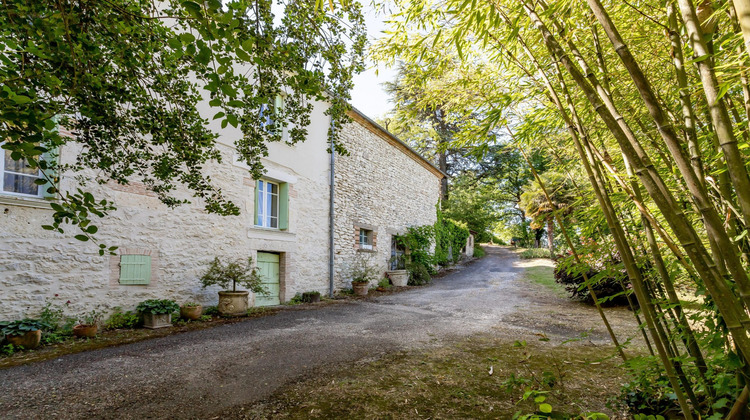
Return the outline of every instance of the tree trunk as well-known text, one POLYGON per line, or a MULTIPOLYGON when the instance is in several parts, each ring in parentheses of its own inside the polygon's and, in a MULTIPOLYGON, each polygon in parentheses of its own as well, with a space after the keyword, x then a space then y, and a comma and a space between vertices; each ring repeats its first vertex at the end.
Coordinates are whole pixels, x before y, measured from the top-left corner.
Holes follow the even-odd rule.
POLYGON ((555 248, 554 247, 554 219, 550 217, 550 218, 547 219, 547 232, 548 246, 550 253, 550 257, 554 257, 555 248))

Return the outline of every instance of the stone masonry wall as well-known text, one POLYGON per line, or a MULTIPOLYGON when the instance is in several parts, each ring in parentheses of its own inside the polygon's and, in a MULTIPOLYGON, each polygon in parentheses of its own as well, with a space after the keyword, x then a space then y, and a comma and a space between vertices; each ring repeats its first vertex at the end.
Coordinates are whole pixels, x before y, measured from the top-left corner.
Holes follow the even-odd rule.
MULTIPOLYGON (((289 229, 283 232, 253 227, 254 183, 244 168, 234 164, 233 149, 219 145, 225 163, 206 167, 212 179, 241 209, 240 216, 222 216, 205 213, 200 202, 169 209, 137 182, 126 186, 89 184, 88 188, 98 197, 114 201, 118 209, 97 223, 100 229, 97 236, 104 244, 119 246, 118 253, 150 254, 152 258, 152 283, 146 286, 119 284, 119 256, 99 256, 96 245, 72 239, 75 229, 67 226, 65 235, 43 230, 40 225, 49 224, 51 211, 45 202, 0 197, 0 321, 38 316, 46 301, 61 303, 69 302, 67 315, 83 314, 99 304, 105 311, 117 306, 129 311, 140 301, 151 298, 170 298, 179 302, 194 301, 210 305, 217 304, 217 288, 201 289, 199 278, 213 257, 255 257, 258 250, 281 252, 282 302, 300 291, 317 290, 323 292, 327 289, 328 175, 327 166, 323 162, 321 171, 304 176, 289 168, 266 162, 267 167, 279 173, 288 173, 296 181, 290 184, 289 229)), ((63 177, 62 189, 76 187, 72 177, 63 177)), ((70 158, 71 151, 62 150, 62 159, 70 158)), ((327 155, 321 143, 323 160, 327 155)), ((190 198, 185 191, 181 193, 186 198, 190 198)))
POLYGON ((407 153, 386 141, 378 132, 378 128, 366 121, 355 121, 341 129, 342 142, 351 155, 345 156, 336 156, 335 183, 335 284, 338 289, 350 287, 352 267, 357 259, 369 260, 382 273, 386 271, 391 254, 391 238, 393 234, 403 233, 407 227, 434 224, 436 217, 436 206, 440 193, 440 179, 407 153), (373 231, 373 250, 359 249, 359 227, 373 231))

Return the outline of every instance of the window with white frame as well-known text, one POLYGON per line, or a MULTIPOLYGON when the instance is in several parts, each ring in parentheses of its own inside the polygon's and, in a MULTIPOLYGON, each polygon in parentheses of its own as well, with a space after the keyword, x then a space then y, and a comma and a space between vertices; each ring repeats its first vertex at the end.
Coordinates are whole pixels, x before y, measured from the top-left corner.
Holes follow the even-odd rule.
MULTIPOLYGON (((284 108, 284 95, 277 95, 271 104, 263 104, 260 111, 261 115, 261 124, 264 130, 274 135, 280 127, 277 126, 280 118, 280 114, 284 108)), ((282 134, 283 136, 283 129, 282 134)))
POLYGON ((260 227, 275 228, 279 228, 279 185, 275 183, 263 180, 257 181, 256 196, 256 218, 255 225, 260 227))
POLYGON ((368 229, 360 228, 359 233, 359 245, 360 249, 373 250, 373 231, 368 229))
POLYGON ((37 181, 44 178, 39 169, 34 169, 29 166, 26 159, 18 160, 11 159, 11 151, 7 150, 1 150, 3 158, 0 162, 0 173, 2 176, 0 179, 0 193, 23 196, 40 197, 44 194, 42 186, 38 185, 37 181))

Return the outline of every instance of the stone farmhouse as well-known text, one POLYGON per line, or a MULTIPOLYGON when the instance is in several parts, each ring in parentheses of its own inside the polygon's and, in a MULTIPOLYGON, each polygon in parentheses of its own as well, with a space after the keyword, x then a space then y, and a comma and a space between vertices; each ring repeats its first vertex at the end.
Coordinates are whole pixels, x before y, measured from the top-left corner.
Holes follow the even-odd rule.
MULTIPOLYGON (((246 166, 238 161, 232 144, 238 133, 212 126, 221 135, 217 143, 224 161, 206 168, 212 179, 232 201, 242 207, 240 216, 222 216, 206 213, 200 203, 186 204, 170 210, 139 182, 126 185, 89 183, 86 187, 98 197, 113 201, 118 209, 99 222, 98 239, 109 246, 118 246, 117 255, 100 256, 96 245, 40 228, 51 221, 49 204, 32 180, 39 175, 11 160, 8 153, 0 162, 0 283, 0 320, 38 315, 46 300, 70 301, 71 311, 84 312, 94 307, 131 309, 140 301, 151 298, 169 298, 181 302, 192 301, 215 306, 218 289, 203 289, 198 280, 213 258, 253 258, 260 269, 269 294, 251 297, 251 305, 275 305, 290 300, 296 293, 315 290, 324 294, 349 286, 351 265, 357 256, 367 255, 380 271, 385 271, 394 250, 393 235, 404 231, 407 227, 434 223, 443 173, 408 146, 357 110, 349 111, 353 121, 342 129, 341 138, 350 155, 332 157, 327 151, 328 116, 324 115, 326 103, 316 103, 306 141, 292 146, 282 143, 269 144, 269 156, 263 160, 266 171, 261 179, 251 179, 246 166)), ((76 177, 62 175, 60 185, 62 191, 78 187, 76 177)), ((77 154, 73 146, 59 151, 63 163, 77 154)))

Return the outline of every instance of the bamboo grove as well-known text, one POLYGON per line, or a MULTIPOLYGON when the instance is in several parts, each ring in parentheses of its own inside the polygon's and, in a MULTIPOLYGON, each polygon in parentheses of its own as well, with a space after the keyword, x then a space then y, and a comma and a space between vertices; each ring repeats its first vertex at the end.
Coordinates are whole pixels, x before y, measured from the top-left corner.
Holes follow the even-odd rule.
MULTIPOLYGON (((377 58, 389 63, 404 62, 424 73, 426 101, 440 99, 462 129, 454 141, 479 151, 497 141, 513 142, 522 151, 542 148, 577 187, 580 195, 576 217, 555 214, 559 231, 576 259, 585 246, 580 237, 591 235, 604 250, 607 244, 623 263, 639 309, 636 313, 648 349, 658 360, 685 419, 738 417, 747 406, 750 353, 750 236, 750 179, 747 168, 750 140, 750 85, 748 71, 750 57, 750 4, 744 0, 703 1, 679 0, 578 1, 564 0, 399 0, 393 5, 388 37, 373 48, 377 58), (700 308, 683 308, 679 293, 685 287, 702 295, 700 308), (726 386, 727 374, 735 381, 726 386)), ((626 338, 615 336, 602 309, 598 309, 623 360, 630 359, 626 338)))

